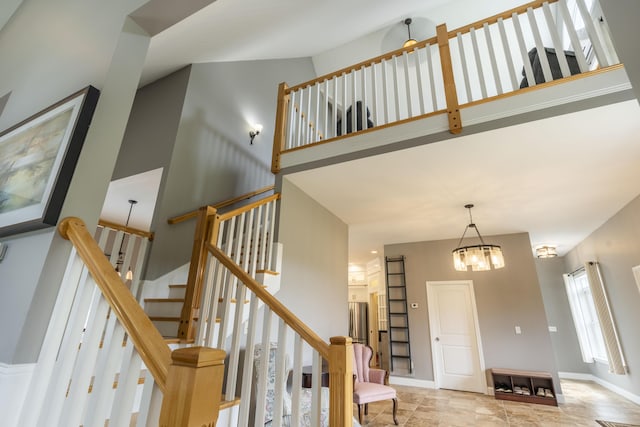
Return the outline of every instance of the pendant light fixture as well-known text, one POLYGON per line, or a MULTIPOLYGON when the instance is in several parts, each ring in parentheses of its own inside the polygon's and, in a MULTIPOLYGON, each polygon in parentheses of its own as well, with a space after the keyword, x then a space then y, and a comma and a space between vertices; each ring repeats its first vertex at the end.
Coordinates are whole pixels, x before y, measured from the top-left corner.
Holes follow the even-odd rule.
POLYGON ((405 19, 404 23, 407 27, 408 34, 408 38, 403 44, 402 48, 407 48, 416 44, 417 42, 416 40, 411 37, 410 26, 412 22, 412 18, 409 18, 405 19))
POLYGON ((485 271, 502 268, 505 265, 501 247, 497 245, 486 244, 472 218, 471 209, 475 206, 472 204, 468 204, 463 207, 469 210, 469 223, 466 227, 456 249, 453 250, 453 260, 455 269, 459 271, 468 271, 468 267, 471 267, 472 271, 485 271), (466 233, 470 228, 474 229, 477 234, 481 244, 465 246, 461 246, 466 233))
MULTIPOLYGON (((119 250, 118 254, 118 258, 116 262, 116 267, 115 269, 119 276, 121 273, 121 269, 124 262, 123 243, 124 245, 124 235, 121 241, 119 250)), ((130 199, 129 198, 128 202, 130 206, 128 214, 125 225, 125 229, 129 228, 128 227, 132 211, 134 205, 138 203, 136 200, 130 199)), ((125 280, 133 280, 133 275, 130 265, 125 276, 125 280)))

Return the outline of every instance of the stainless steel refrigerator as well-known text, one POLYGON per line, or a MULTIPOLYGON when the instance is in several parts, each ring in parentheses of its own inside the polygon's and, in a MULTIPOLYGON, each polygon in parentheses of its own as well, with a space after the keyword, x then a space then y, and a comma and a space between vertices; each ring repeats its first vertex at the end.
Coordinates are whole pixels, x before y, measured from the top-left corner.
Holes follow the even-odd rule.
POLYGON ((354 343, 369 344, 368 340, 369 332, 369 326, 368 303, 364 302, 349 302, 349 335, 354 343))

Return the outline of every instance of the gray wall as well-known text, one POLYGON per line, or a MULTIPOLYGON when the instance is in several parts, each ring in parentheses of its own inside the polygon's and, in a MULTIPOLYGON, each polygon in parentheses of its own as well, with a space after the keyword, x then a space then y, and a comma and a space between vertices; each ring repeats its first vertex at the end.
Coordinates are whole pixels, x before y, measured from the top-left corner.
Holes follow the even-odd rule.
POLYGON ((638 364, 640 360, 640 341, 638 337, 638 326, 640 322, 640 294, 632 273, 632 267, 640 264, 640 197, 637 197, 567 254, 565 258, 565 271, 572 271, 589 261, 598 261, 609 301, 629 371, 629 375, 613 375, 608 372, 608 366, 598 363, 586 365, 592 374, 602 379, 619 386, 636 395, 640 395, 640 374, 638 374, 638 364))
POLYGON ((451 252, 456 246, 457 240, 446 240, 385 245, 385 256, 405 255, 408 303, 418 302, 418 309, 410 309, 409 315, 411 347, 416 379, 434 380, 433 372, 426 293, 426 281, 473 280, 485 368, 509 368, 550 372, 554 376, 556 389, 560 390, 553 350, 534 262, 528 233, 513 234, 484 237, 490 243, 501 245, 504 253, 506 266, 502 269, 483 272, 459 272, 453 269, 451 252), (515 326, 521 326, 522 335, 515 335, 515 326))
MULTIPOLYGON (((74 0, 60 0, 54 4, 44 0, 25 0, 2 30, 0 41, 0 94, 12 93, 0 117, 0 129, 5 129, 89 84, 99 87, 102 94, 62 209, 62 216, 74 215, 83 218, 91 228, 97 221, 117 153, 149 39, 125 18, 127 14, 141 4, 143 0, 114 4, 101 3, 90 8, 79 8, 74 0), (83 49, 78 49, 68 40, 71 34, 82 41, 83 49), (65 31, 60 31, 60 22, 64 22, 65 31)), ((12 332, 2 335, 7 338, 0 346, 0 362, 19 363, 34 361, 37 356, 65 265, 64 260, 70 251, 70 245, 52 229, 18 235, 3 240, 8 242, 10 254, 0 266, 0 312, 9 322, 12 332)))
POLYGON ((587 366, 583 363, 576 332, 562 275, 567 272, 563 257, 542 259, 535 259, 537 272, 549 326, 555 326, 558 331, 550 333, 557 365, 558 372, 581 373, 589 373, 587 366))
POLYGON ((284 250, 281 283, 281 289, 277 296, 282 302, 326 341, 333 336, 343 336, 348 334, 348 229, 347 225, 290 182, 284 177, 282 187, 282 193, 279 240, 283 245, 284 250))
MULTIPOLYGON (((190 258, 195 220, 169 226, 166 222, 168 218, 272 184, 275 179, 270 170, 277 92, 279 81, 303 81, 313 78, 314 74, 310 59, 279 60, 200 64, 192 65, 186 94, 177 131, 173 145, 171 159, 166 169, 152 226, 156 236, 151 250, 145 279, 152 280, 187 262, 190 258), (256 138, 253 145, 249 144, 250 125, 255 122, 263 124, 265 129, 256 138)), ((162 88, 148 88, 154 91, 162 88)))
POLYGON ((640 38, 640 27, 637 22, 640 18, 640 3, 636 0, 599 0, 610 29, 615 48, 620 60, 625 66, 626 71, 635 93, 636 98, 640 99, 640 56, 638 52, 637 42, 640 38))

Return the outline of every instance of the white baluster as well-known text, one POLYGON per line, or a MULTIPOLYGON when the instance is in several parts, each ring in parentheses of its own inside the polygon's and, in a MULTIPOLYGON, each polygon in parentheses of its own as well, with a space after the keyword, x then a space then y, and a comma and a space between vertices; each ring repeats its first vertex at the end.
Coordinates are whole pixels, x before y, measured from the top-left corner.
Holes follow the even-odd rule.
POLYGON ((64 337, 68 320, 72 320, 69 316, 73 309, 76 292, 87 274, 83 267, 83 263, 77 255, 75 249, 72 249, 63 277, 54 308, 42 345, 34 372, 28 389, 29 405, 24 405, 18 426, 31 426, 36 425, 39 416, 46 411, 45 399, 48 403, 55 396, 49 392, 54 388, 53 379, 53 373, 58 370, 56 361, 61 342, 64 337))
POLYGON ((368 123, 367 118, 367 111, 368 107, 367 103, 368 99, 367 98, 366 69, 364 65, 361 68, 361 77, 362 99, 362 103, 361 126, 364 131, 368 128, 367 123, 368 123))
POLYGON ((342 115, 341 128, 342 126, 341 133, 342 135, 346 135, 347 131, 347 117, 346 113, 347 107, 347 90, 348 92, 346 75, 344 72, 341 76, 342 86, 343 86, 342 101, 342 115))
POLYGON ((244 309, 244 304, 246 292, 246 288, 244 284, 241 283, 237 284, 235 312, 235 316, 233 326, 232 340, 231 349, 228 354, 229 358, 228 364, 226 390, 225 397, 229 402, 235 398, 237 380, 238 376, 239 356, 243 330, 242 325, 244 309))
POLYGON ((300 426, 300 419, 301 415, 300 410, 301 405, 300 400, 301 396, 302 374, 302 365, 303 361, 302 359, 303 341, 300 335, 296 333, 294 339, 293 373, 292 376, 292 403, 291 426, 300 426))
POLYGON ((590 40, 593 46, 598 63, 602 67, 606 67, 610 65, 604 50, 602 44, 594 25, 590 14, 584 1, 585 0, 575 0, 585 25, 590 40))
POLYGON ((384 116, 384 120, 383 124, 389 123, 389 107, 388 90, 387 83, 388 85, 387 72, 387 64, 386 60, 381 60, 382 72, 382 80, 383 98, 384 116))
POLYGON ((310 85, 304 89, 307 93, 307 106, 306 110, 307 114, 307 119, 305 125, 305 146, 312 142, 312 124, 313 126, 312 117, 311 105, 312 97, 312 89, 310 85))
POLYGON ((507 37, 503 18, 498 18, 498 27, 499 29, 505 57, 508 68, 512 86, 512 90, 515 90, 519 88, 518 78, 516 72, 514 65, 510 47, 509 42, 507 37))
POLYGON ((351 120, 352 128, 353 133, 358 131, 357 122, 357 80, 356 78, 357 70, 353 69, 355 70, 351 70, 352 84, 351 110, 352 114, 351 120))
POLYGON ((153 403, 154 389, 159 388, 155 383, 151 371, 147 370, 145 372, 143 389, 141 395, 140 410, 137 416, 136 427, 145 427, 148 425, 158 424, 157 419, 154 424, 151 420, 153 418, 152 407, 153 403))
POLYGON ((264 307, 264 316, 262 326, 261 353, 258 374, 258 380, 256 398, 255 427, 260 427, 264 425, 265 415, 265 406, 267 390, 268 368, 270 345, 270 335, 272 311, 266 304, 264 307))
POLYGON ((313 135, 312 142, 317 142, 320 138, 319 139, 320 127, 320 83, 318 81, 315 85, 316 89, 316 98, 315 111, 314 130, 313 135))
POLYGON ((481 60, 477 38, 475 32, 475 28, 470 28, 470 35, 472 43, 475 61, 476 65, 476 69, 478 76, 481 92, 482 99, 487 99, 487 94, 486 83, 481 60))
POLYGON ((536 84, 530 60, 529 60, 527 48, 524 39, 522 30, 519 19, 519 15, 514 12, 512 15, 512 20, 516 34, 520 51, 527 80, 529 88, 536 85, 536 84))
POLYGON ((132 343, 128 343, 119 378, 118 385, 110 418, 110 425, 119 426, 126 426, 130 424, 133 409, 133 405, 141 372, 142 361, 137 351, 133 347, 132 343))
MULTIPOLYGON (((247 322, 247 339, 245 347, 245 354, 243 366, 243 375, 241 389, 241 396, 250 396, 253 382, 253 360, 256 331, 256 327, 257 321, 259 300, 252 291, 250 292, 250 299, 249 316, 247 322)), ((250 399, 242 399, 239 411, 239 417, 238 426, 244 426, 248 425, 250 405, 250 399)))
POLYGON ((412 105, 411 92, 410 81, 409 60, 409 56, 406 50, 402 53, 403 58, 405 75, 405 94, 407 105, 407 110, 408 118, 413 117, 412 105))
POLYGON ((589 67, 586 61, 586 58, 583 51, 573 22, 565 0, 560 0, 557 2, 558 6, 557 11, 561 16, 570 39, 572 48, 576 57, 581 74, 588 71, 589 67))
POLYGON ((435 85, 435 78, 433 62, 432 55, 432 50, 433 46, 427 45, 426 49, 429 74, 430 92, 432 103, 433 112, 438 110, 437 102, 437 97, 435 85))
POLYGON ((420 55, 421 50, 415 48, 413 53, 415 58, 416 67, 415 70, 416 72, 417 90, 419 101, 419 108, 420 108, 419 112, 420 116, 425 114, 424 91, 422 76, 423 72, 422 71, 422 61, 420 55))
POLYGON ((273 257, 274 235, 276 216, 277 205, 276 201, 269 202, 270 208, 270 215, 268 224, 269 228, 267 241, 268 247, 267 258, 267 262, 269 266, 269 270, 273 271, 275 269, 272 264, 273 264, 273 257))
POLYGON ((546 50, 542 41, 541 35, 539 30, 533 9, 530 6, 527 10, 527 15, 530 25, 532 34, 534 38, 535 44, 537 49, 538 57, 543 73, 546 82, 552 81, 553 77, 546 53, 546 50))
POLYGON ((399 94, 398 75, 398 65, 397 56, 393 56, 393 68, 392 66, 393 74, 393 89, 392 93, 394 94, 395 100, 395 121, 400 120, 400 102, 398 94, 399 94))
POLYGON ((332 129, 332 134, 337 137, 337 126, 339 110, 338 97, 338 76, 334 76, 332 79, 333 85, 333 105, 331 121, 332 129))
POLYGON ((286 385, 285 378, 287 366, 286 367, 287 335, 287 326, 283 319, 280 318, 278 324, 278 344, 276 352, 275 381, 274 412, 274 425, 281 425, 285 415, 291 415, 283 413, 284 406, 283 402, 286 385))
POLYGON ((559 34, 557 30, 556 23, 550 9, 549 5, 546 1, 542 6, 546 24, 546 28, 552 40, 554 47, 557 60, 563 77, 569 77, 571 74, 560 38, 559 34))
POLYGON ((322 368, 322 359, 319 353, 314 348, 313 352, 312 373, 312 387, 311 420, 312 425, 320 426, 321 418, 321 410, 322 394, 321 390, 322 368))
POLYGON ((86 325, 86 329, 83 335, 80 348, 77 352, 77 357, 71 378, 71 384, 66 398, 62 408, 60 425, 69 426, 81 424, 82 411, 85 403, 88 397, 88 390, 94 370, 106 319, 107 313, 109 309, 109 305, 93 281, 91 281, 95 290, 92 300, 91 308, 86 325))
POLYGON ((328 79, 324 81, 324 112, 323 129, 323 133, 322 138, 325 139, 329 138, 328 132, 329 114, 329 81, 328 79))
POLYGON ((296 92, 291 92, 290 96, 289 109, 289 131, 287 137, 286 149, 294 148, 294 142, 296 139, 296 135, 295 135, 297 127, 295 122, 298 120, 298 116, 296 106, 296 92))
POLYGON ((460 58, 463 72, 466 94, 467 98, 467 102, 473 101, 472 93, 471 90, 469 74, 464 47, 464 43, 463 36, 459 31, 456 36, 458 44, 460 58))
POLYGON ((378 85, 377 68, 377 64, 372 64, 372 71, 371 75, 372 85, 372 119, 376 125, 379 124, 378 109, 378 85))
POLYGON ((488 23, 484 23, 483 27, 488 50, 490 58, 495 85, 497 90, 497 94, 502 94, 503 92, 502 86, 497 64, 495 51, 490 30, 488 23))

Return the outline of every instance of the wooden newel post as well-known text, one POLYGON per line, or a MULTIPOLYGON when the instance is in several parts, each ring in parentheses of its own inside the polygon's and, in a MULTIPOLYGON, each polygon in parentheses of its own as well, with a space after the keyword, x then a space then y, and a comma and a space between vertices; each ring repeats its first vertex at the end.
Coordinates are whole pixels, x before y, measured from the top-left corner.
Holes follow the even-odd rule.
POLYGON ((280 159, 281 153, 284 149, 285 145, 286 131, 287 115, 290 96, 287 92, 288 86, 284 82, 279 85, 276 115, 276 119, 274 133, 274 139, 272 157, 272 164, 271 169, 272 173, 277 174, 280 170, 280 159))
POLYGON ((459 134, 462 130, 462 126, 456 87, 453 73, 453 69, 449 45, 449 41, 447 29, 445 24, 441 24, 436 27, 437 35, 437 39, 441 61, 441 66, 442 70, 447 108, 449 128, 452 134, 459 134))
POLYGON ((160 427, 215 427, 218 418, 224 374, 224 361, 226 354, 223 350, 201 347, 190 347, 176 350, 172 352, 172 363, 169 368, 166 391, 164 395, 160 416, 160 427))
POLYGON ((198 220, 194 234, 194 240, 188 276, 187 285, 178 331, 178 337, 182 340, 193 340, 195 336, 194 318, 199 316, 200 300, 204 278, 207 257, 206 244, 211 239, 210 234, 213 224, 213 219, 216 215, 216 209, 210 206, 206 206, 199 209, 198 220))
POLYGON ((329 359, 330 391, 330 401, 329 405, 330 409, 329 426, 353 427, 353 354, 352 339, 349 337, 339 336, 330 338, 329 359))

